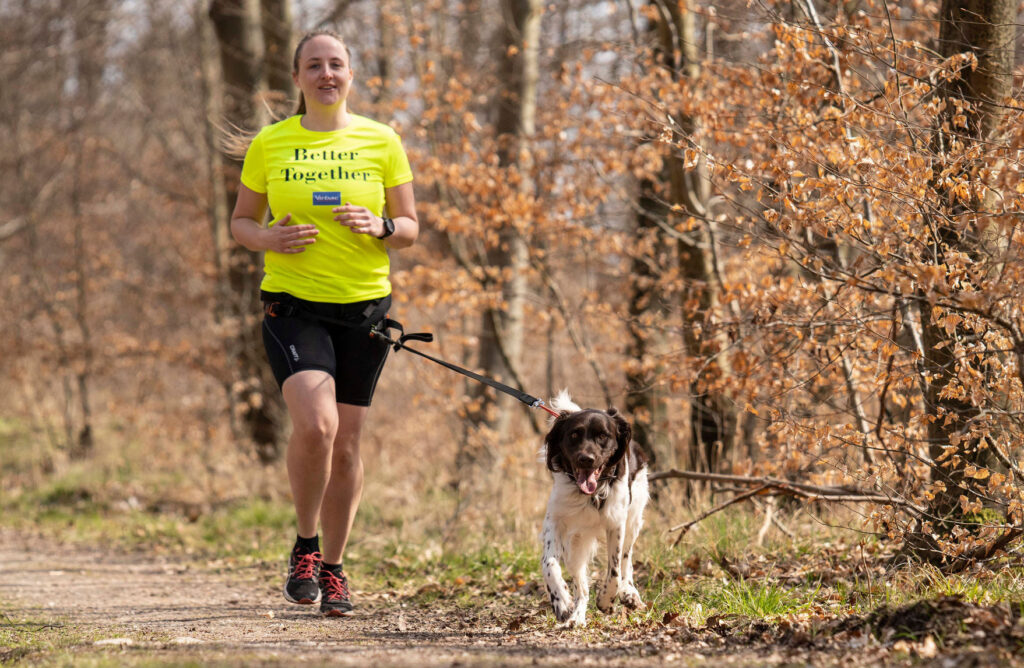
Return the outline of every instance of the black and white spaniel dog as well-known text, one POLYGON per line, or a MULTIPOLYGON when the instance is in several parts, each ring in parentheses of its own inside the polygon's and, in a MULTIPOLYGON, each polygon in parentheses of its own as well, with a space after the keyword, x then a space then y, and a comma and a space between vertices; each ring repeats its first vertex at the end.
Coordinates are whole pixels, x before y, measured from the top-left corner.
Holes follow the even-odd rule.
POLYGON ((554 480, 542 531, 542 572, 556 619, 568 627, 585 625, 589 593, 589 566, 601 537, 605 537, 608 553, 606 576, 599 584, 597 606, 604 613, 610 612, 617 597, 630 610, 642 606, 643 602, 633 580, 632 550, 643 523, 643 511, 649 499, 646 458, 631 438, 631 426, 613 407, 607 411, 579 408, 563 389, 551 404, 560 415, 554 419, 545 440, 544 458, 554 480), (573 581, 572 597, 562 574, 559 562, 564 563, 573 581))

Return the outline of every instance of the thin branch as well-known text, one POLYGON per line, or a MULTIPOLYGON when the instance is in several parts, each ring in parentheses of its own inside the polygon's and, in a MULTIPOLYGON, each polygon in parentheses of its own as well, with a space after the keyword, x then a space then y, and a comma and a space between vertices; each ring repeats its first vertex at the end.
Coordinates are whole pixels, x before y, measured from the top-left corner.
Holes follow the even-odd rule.
POLYGON ((761 487, 775 490, 775 494, 786 494, 812 500, 819 500, 839 502, 874 503, 905 507, 921 515, 926 513, 925 509, 904 499, 865 491, 851 487, 827 487, 767 477, 754 477, 698 472, 673 469, 667 471, 652 473, 648 476, 649 481, 674 478, 715 482, 737 483, 749 485, 757 485, 761 487))
MULTIPOLYGON (((765 518, 763 523, 757 534, 756 543, 758 547, 762 546, 766 535, 773 522, 775 515, 775 509, 776 505, 774 497, 770 497, 762 509, 765 514, 765 518)), ((760 506, 756 501, 752 501, 756 506, 760 506)))
POLYGON ((1024 480, 1024 474, 1018 466, 1012 462, 1008 456, 1003 452, 994 439, 988 437, 984 439, 988 444, 993 453, 999 461, 1013 473, 1014 473, 1018 480, 1024 480))
POLYGON ((28 226, 28 220, 24 217, 17 217, 1 225, 0 226, 0 242, 5 241, 24 229, 28 226))
MULTIPOLYGON (((502 361, 514 384, 524 391, 527 386, 523 381, 513 360, 506 347, 506 337, 495 309, 487 309, 485 313, 495 333, 496 348, 502 361)), ((533 419, 528 420, 534 433, 539 435, 544 433, 542 427, 533 419)), ((532 417, 533 411, 526 407, 528 414, 532 417)))
POLYGON ((681 531, 674 542, 673 547, 677 545, 690 528, 697 524, 708 517, 721 511, 732 505, 762 493, 770 489, 770 485, 764 485, 747 492, 736 496, 703 513, 696 518, 690 521, 673 527, 668 530, 670 532, 681 531))
POLYGON ((955 556, 953 561, 949 565, 942 569, 944 573, 958 573, 977 561, 990 559, 994 557, 1009 544, 1024 534, 1024 527, 1011 527, 997 539, 988 544, 979 546, 964 554, 955 556))
MULTIPOLYGON (((871 433, 871 427, 863 408, 858 390, 855 385, 852 366, 848 359, 844 354, 840 353, 841 364, 847 389, 849 396, 849 401, 857 420, 859 430, 865 438, 871 433)), ((865 460, 869 464, 874 463, 874 459, 869 448, 863 447, 862 450, 865 460)))
POLYGON ((566 331, 577 350, 583 355, 592 370, 604 396, 607 406, 612 406, 613 402, 609 386, 601 365, 597 361, 592 348, 568 316, 569 310, 567 301, 556 281, 551 275, 549 268, 541 259, 531 255, 531 261, 558 306, 557 312, 561 317, 566 327, 566 331))

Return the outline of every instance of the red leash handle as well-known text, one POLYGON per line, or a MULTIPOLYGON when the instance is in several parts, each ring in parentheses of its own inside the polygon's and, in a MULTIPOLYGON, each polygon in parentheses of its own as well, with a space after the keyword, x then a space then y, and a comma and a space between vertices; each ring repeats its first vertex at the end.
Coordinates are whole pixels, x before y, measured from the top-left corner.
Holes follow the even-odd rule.
POLYGON ((544 410, 554 417, 559 417, 559 413, 552 409, 547 406, 542 400, 538 400, 535 406, 540 408, 544 410))

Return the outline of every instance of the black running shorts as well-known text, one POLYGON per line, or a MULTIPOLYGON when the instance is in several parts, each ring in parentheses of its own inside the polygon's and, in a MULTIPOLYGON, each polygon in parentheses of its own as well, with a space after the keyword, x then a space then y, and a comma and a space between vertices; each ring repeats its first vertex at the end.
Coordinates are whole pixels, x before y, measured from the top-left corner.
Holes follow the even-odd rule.
POLYGON ((276 381, 282 386, 287 378, 298 371, 321 370, 331 375, 335 380, 336 402, 360 406, 369 406, 389 349, 385 341, 369 336, 367 328, 385 318, 391 303, 391 296, 375 300, 348 304, 334 304, 301 300, 286 294, 262 292, 261 297, 265 305, 278 304, 271 310, 265 309, 262 331, 264 344, 276 381), (317 315, 363 327, 350 327, 317 319, 317 315))

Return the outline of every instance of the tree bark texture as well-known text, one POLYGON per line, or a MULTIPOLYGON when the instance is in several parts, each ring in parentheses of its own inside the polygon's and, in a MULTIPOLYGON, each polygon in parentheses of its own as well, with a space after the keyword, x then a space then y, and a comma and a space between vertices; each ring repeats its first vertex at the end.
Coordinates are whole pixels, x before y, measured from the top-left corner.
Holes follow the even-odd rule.
MULTIPOLYGON (((992 205, 973 195, 966 200, 949 188, 939 174, 944 167, 942 158, 961 144, 964 148, 993 139, 1001 126, 1004 100, 1012 94, 1016 5, 1008 0, 944 0, 940 14, 939 51, 946 59, 964 53, 976 56, 977 67, 966 66, 959 70, 959 77, 940 85, 938 93, 945 106, 932 137, 932 151, 936 158, 935 176, 932 181, 935 202, 923 217, 932 230, 932 256, 937 266, 945 267, 961 254, 977 262, 996 250, 999 235, 986 229, 985 215, 992 205)), ((939 518, 957 514, 960 496, 975 497, 963 483, 966 465, 985 465, 990 457, 984 440, 970 435, 970 427, 982 409, 964 394, 952 390, 961 366, 970 362, 956 358, 956 341, 968 333, 960 326, 948 332, 923 299, 921 316, 927 378, 926 406, 930 420, 928 428, 929 452, 932 461, 941 458, 947 463, 932 467, 933 480, 945 484, 945 492, 937 495, 932 510, 939 518), (947 448, 955 445, 952 454, 947 448)), ((974 166, 968 162, 955 177, 967 176, 974 166)))
POLYGON ((295 89, 292 77, 293 65, 292 59, 295 42, 292 28, 293 24, 291 0, 260 0, 262 36, 264 45, 264 53, 263 64, 267 89, 278 92, 288 99, 294 97, 295 89))
POLYGON ((665 315, 668 309, 658 284, 660 274, 668 268, 671 245, 659 228, 656 220, 667 220, 669 211, 663 200, 655 192, 655 183, 645 178, 639 185, 638 209, 634 239, 649 241, 649 251, 635 254, 631 262, 629 297, 630 335, 627 352, 630 362, 627 371, 628 389, 624 406, 632 418, 634 439, 649 458, 652 467, 671 465, 668 436, 665 426, 668 412, 664 392, 659 389, 658 379, 665 369, 656 362, 665 347, 665 338, 653 323, 665 315))
MULTIPOLYGON (((505 87, 496 92, 496 128, 499 144, 499 165, 516 169, 520 177, 519 190, 528 194, 534 190, 530 141, 535 132, 541 4, 540 0, 504 0, 502 6, 505 23, 502 33, 499 76, 505 87)), ((508 278, 502 282, 502 306, 487 310, 482 316, 479 355, 479 366, 485 375, 503 378, 507 381, 517 373, 517 366, 521 358, 524 332, 524 301, 529 263, 527 241, 511 220, 499 233, 499 245, 488 252, 488 263, 508 278)), ((511 414, 509 398, 502 396, 498 405, 493 393, 481 385, 473 390, 476 409, 470 417, 475 425, 488 427, 500 434, 506 431, 511 414)))
MULTIPOLYGON (((224 263, 226 267, 227 301, 222 306, 225 316, 239 322, 237 339, 226 341, 226 358, 237 360, 237 375, 232 384, 233 410, 239 418, 244 433, 253 440, 259 459, 266 464, 280 458, 280 435, 284 412, 280 395, 265 360, 257 324, 253 316, 259 304, 260 255, 235 244, 231 246, 224 263)), ((209 12, 217 39, 224 88, 223 113, 228 123, 240 128, 256 128, 264 121, 257 99, 263 88, 262 50, 258 0, 212 0, 209 12)), ((227 211, 231 211, 237 196, 241 161, 223 154, 221 165, 227 211)), ((229 220, 220 222, 227 229, 229 220)))
MULTIPOLYGON (((68 453, 75 459, 86 458, 92 454, 94 445, 93 416, 91 396, 94 366, 93 337, 90 310, 90 281, 88 231, 91 222, 87 213, 91 193, 96 190, 88 166, 94 162, 93 148, 95 143, 88 140, 87 133, 77 133, 70 149, 72 157, 70 164, 70 200, 73 227, 75 279, 75 298, 74 319, 83 344, 81 358, 75 366, 75 386, 81 422, 68 453)), ((90 3, 72 2, 67 14, 73 17, 73 33, 77 56, 74 62, 74 79, 77 84, 72 102, 72 121, 88 129, 87 117, 94 114, 98 101, 108 43, 111 5, 110 0, 100 0, 90 3)))
MULTIPOLYGON (((719 388, 721 379, 730 373, 728 358, 723 352, 729 342, 713 328, 718 310, 718 285, 714 269, 712 218, 709 213, 710 188, 702 159, 688 169, 679 150, 665 157, 665 171, 671 203, 680 206, 684 217, 699 221, 677 243, 679 266, 685 285, 682 297, 683 341, 689 357, 698 361, 714 356, 691 381, 691 443, 686 459, 691 470, 718 472, 734 449, 737 430, 737 413, 732 400, 719 388)), ((660 57, 678 81, 695 85, 700 74, 699 54, 694 13, 686 2, 659 0, 655 3, 658 17, 655 27, 660 57)), ((696 141, 699 136, 699 120, 678 109, 674 116, 681 129, 683 143, 696 141)))

